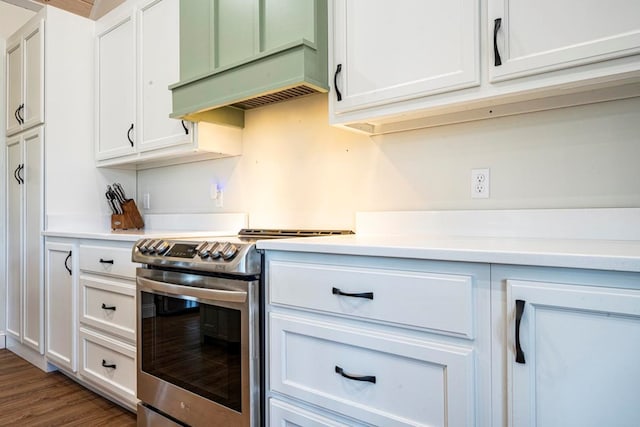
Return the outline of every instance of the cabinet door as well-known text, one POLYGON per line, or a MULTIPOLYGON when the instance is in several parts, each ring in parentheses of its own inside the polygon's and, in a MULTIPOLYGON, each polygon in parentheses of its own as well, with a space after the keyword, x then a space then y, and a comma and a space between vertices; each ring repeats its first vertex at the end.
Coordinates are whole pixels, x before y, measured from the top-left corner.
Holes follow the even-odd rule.
POLYGON ((334 77, 332 104, 334 113, 345 112, 479 85, 479 0, 404 0, 401 7, 398 3, 384 0, 336 0, 333 13, 334 33, 331 73, 334 77))
POLYGON ((640 365, 637 358, 640 353, 640 290, 631 290, 507 280, 507 309, 509 314, 510 348, 508 352, 508 383, 510 410, 510 425, 522 427, 531 426, 605 426, 628 427, 640 425, 640 406, 637 401, 640 394, 640 365), (521 357, 516 357, 519 342, 522 352, 521 357))
POLYGON ((22 263, 23 255, 22 234, 23 230, 22 225, 22 193, 23 186, 19 175, 23 161, 23 148, 20 138, 8 139, 7 154, 7 234, 6 240, 7 268, 6 282, 7 286, 7 333, 19 340, 21 336, 22 324, 21 316, 22 310, 22 292, 23 272, 22 263))
POLYGON ((6 105, 6 132, 8 136, 17 132, 21 129, 21 122, 18 115, 22 104, 22 52, 20 38, 9 40, 6 53, 6 88, 7 92, 6 105))
POLYGON ((625 56, 640 53, 640 1, 614 0, 605 2, 572 0, 561 1, 545 0, 530 2, 507 0, 489 0, 488 4, 489 10, 488 41, 494 44, 500 56, 501 65, 496 66, 495 53, 490 60, 490 81, 497 81, 582 65, 625 56))
POLYGON ((135 89, 135 42, 134 24, 132 16, 128 16, 98 34, 97 39, 97 82, 98 88, 97 99, 97 140, 96 159, 105 159, 117 157, 135 152, 136 131, 135 126, 135 110, 136 106, 135 89))
POLYGON ((192 143, 192 131, 190 123, 180 121, 168 117, 172 110, 172 97, 169 85, 179 81, 179 0, 154 0, 144 5, 139 11, 138 20, 139 28, 138 37, 139 55, 139 84, 138 91, 140 101, 139 116, 138 151, 145 151, 170 146, 192 143))
POLYGON ((23 332, 23 342, 43 354, 43 318, 44 296, 42 268, 42 255, 43 240, 41 233, 43 229, 42 179, 42 126, 24 134, 24 147, 25 157, 23 173, 24 185, 24 263, 23 332))
POLYGON ((72 270, 74 263, 72 257, 76 251, 73 244, 61 243, 47 243, 45 249, 46 324, 46 355, 50 362, 61 368, 64 368, 72 372, 76 372, 76 321, 77 305, 76 298, 77 292, 72 270))
POLYGON ((23 40, 24 70, 24 97, 23 102, 24 106, 21 112, 21 117, 23 121, 22 129, 27 129, 39 124, 43 123, 44 119, 44 41, 44 20, 39 20, 28 26, 24 30, 23 40))

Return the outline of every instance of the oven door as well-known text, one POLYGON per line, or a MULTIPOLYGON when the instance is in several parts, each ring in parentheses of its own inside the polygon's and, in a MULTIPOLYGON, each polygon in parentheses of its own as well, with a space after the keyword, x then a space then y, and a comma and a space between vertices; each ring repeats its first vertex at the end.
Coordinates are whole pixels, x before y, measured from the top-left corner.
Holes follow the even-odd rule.
POLYGON ((257 281, 232 280, 207 276, 139 268, 137 272, 137 347, 138 351, 137 396, 142 402, 184 423, 194 426, 204 425, 249 426, 256 420, 259 406, 258 365, 257 281))

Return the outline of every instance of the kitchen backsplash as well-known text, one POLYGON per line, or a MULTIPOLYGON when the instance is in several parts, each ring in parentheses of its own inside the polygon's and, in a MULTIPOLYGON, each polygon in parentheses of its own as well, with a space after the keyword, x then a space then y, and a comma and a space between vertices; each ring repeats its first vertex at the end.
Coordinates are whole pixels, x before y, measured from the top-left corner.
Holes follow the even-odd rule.
POLYGON ((137 172, 137 204, 142 207, 144 194, 149 193, 149 213, 248 212, 251 227, 354 228, 356 211, 566 208, 604 207, 640 207, 640 169, 636 166, 640 153, 640 98, 596 104, 372 137, 333 128, 328 125, 326 95, 322 94, 246 112, 242 156, 148 170, 137 172), (471 170, 475 168, 490 168, 490 199, 472 199, 470 195, 471 170), (217 186, 223 193, 222 206, 210 196, 217 186))

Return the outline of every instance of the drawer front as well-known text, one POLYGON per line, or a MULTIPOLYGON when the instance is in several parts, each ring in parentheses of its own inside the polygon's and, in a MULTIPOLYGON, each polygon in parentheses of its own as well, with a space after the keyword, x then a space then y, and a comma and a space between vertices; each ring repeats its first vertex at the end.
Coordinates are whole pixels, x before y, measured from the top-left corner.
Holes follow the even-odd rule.
POLYGON ((131 346, 110 338, 98 334, 84 328, 80 328, 80 340, 81 354, 80 373, 83 377, 102 389, 128 402, 135 407, 136 401, 136 369, 135 348, 131 346))
POLYGON ((84 271, 135 279, 137 264, 131 261, 131 248, 121 248, 102 246, 96 246, 80 245, 80 255, 79 260, 80 270, 84 271))
POLYGON ((110 333, 129 340, 135 342, 136 323, 135 284, 129 285, 93 276, 80 275, 81 295, 81 309, 80 322, 104 330, 110 333))
POLYGON ((415 327, 424 328, 469 338, 474 338, 474 315, 473 276, 375 269, 273 261, 269 263, 270 303, 305 308, 370 320, 380 321, 415 327), (371 294, 372 299, 341 294, 364 294, 371 294))
POLYGON ((270 371, 269 390, 292 396, 367 423, 388 426, 473 426, 475 421, 474 372, 474 350, 469 347, 442 344, 387 335, 304 318, 272 313, 269 318, 270 343, 269 362, 270 371))
POLYGON ((269 421, 268 425, 273 426, 294 426, 317 427, 357 427, 366 425, 352 421, 346 422, 341 422, 317 413, 306 410, 279 400, 273 398, 269 400, 269 421))

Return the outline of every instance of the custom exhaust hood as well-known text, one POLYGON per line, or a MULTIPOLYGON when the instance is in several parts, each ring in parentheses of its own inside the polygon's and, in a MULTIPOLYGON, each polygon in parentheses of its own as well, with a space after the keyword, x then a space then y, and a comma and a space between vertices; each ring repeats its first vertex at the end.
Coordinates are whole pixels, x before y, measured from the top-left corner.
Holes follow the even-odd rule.
POLYGON ((173 117, 194 121, 202 121, 239 127, 244 127, 244 111, 262 106, 328 90, 327 79, 327 0, 259 0, 240 2, 233 0, 182 0, 180 7, 180 82, 170 86, 173 99, 173 117))

